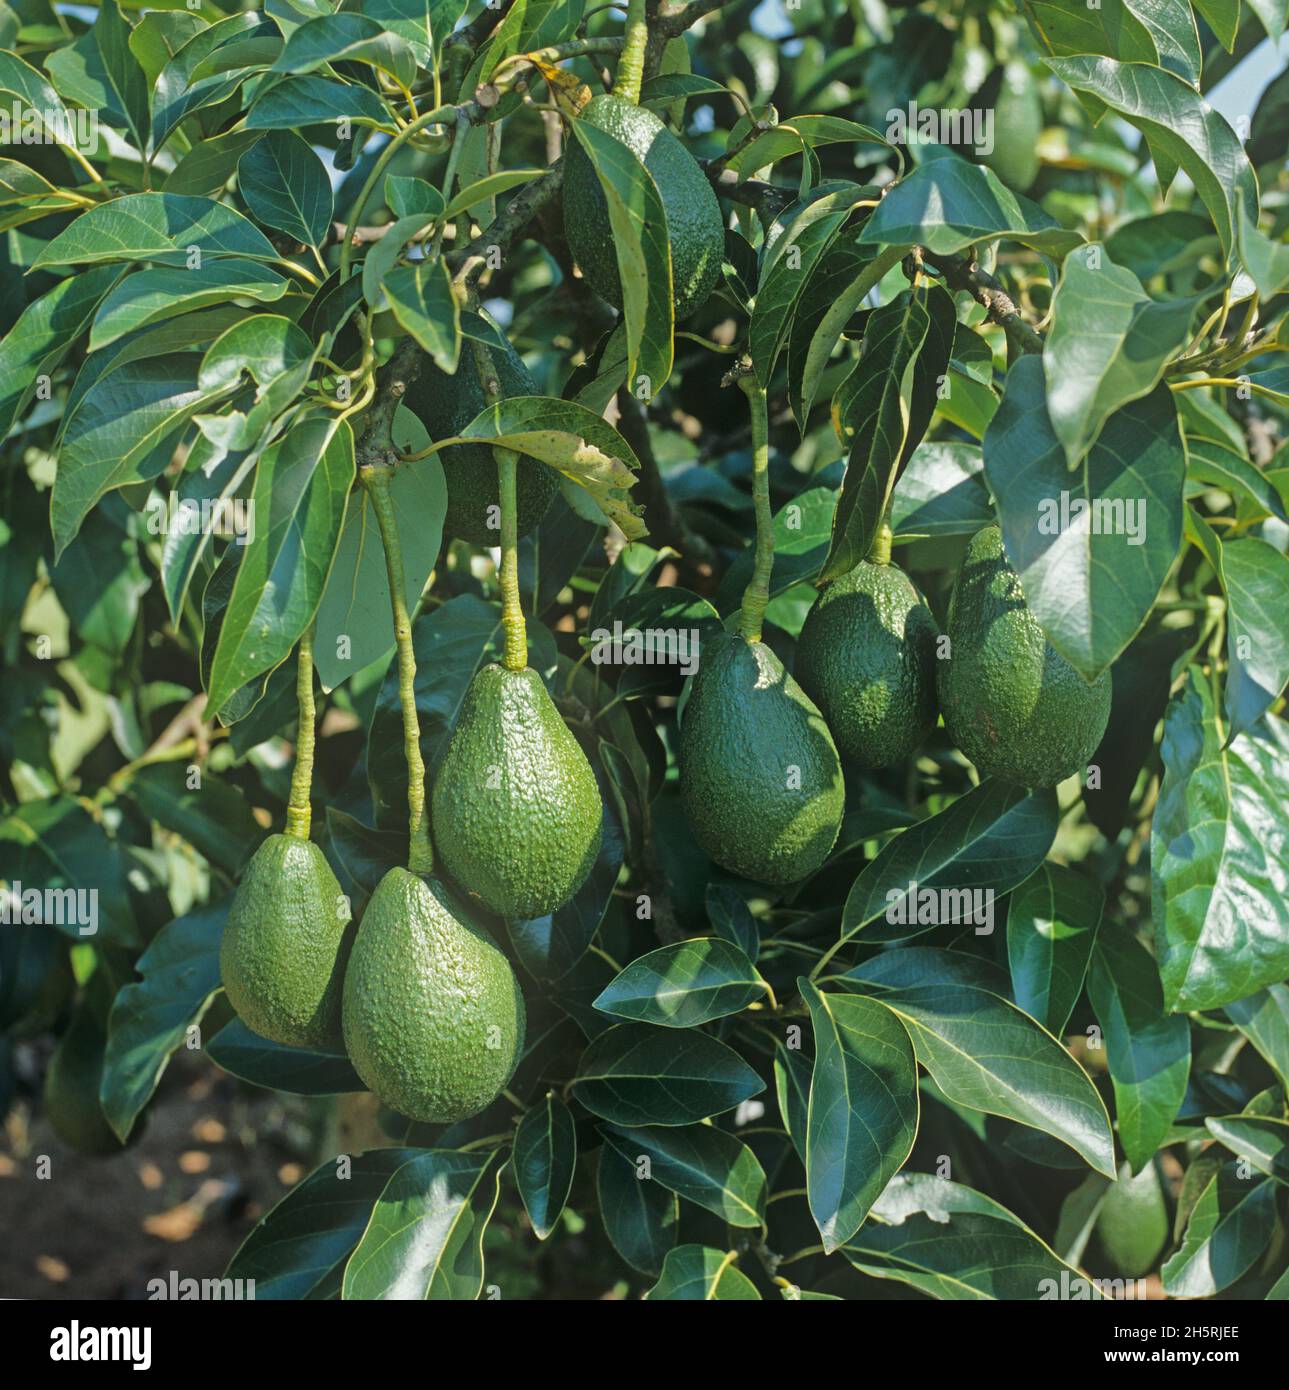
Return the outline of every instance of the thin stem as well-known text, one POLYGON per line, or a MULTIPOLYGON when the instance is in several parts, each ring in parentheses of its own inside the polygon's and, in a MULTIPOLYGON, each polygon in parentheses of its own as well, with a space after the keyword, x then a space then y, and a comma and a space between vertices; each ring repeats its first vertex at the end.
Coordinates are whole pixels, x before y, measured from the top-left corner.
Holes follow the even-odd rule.
POLYGON ((390 491, 392 471, 388 466, 364 466, 360 476, 371 500, 384 547, 397 652, 399 694, 404 726, 404 749, 408 775, 409 841, 408 867, 414 872, 429 873, 433 867, 433 856, 425 807, 425 769, 420 748, 420 734, 415 699, 416 667, 410 620, 403 592, 403 568, 400 544, 390 491))
POLYGON ((760 642, 764 613, 769 601, 770 583, 774 554, 774 545, 769 493, 768 458, 768 411, 766 393, 750 374, 739 377, 739 384, 747 396, 750 408, 753 454, 753 493, 756 521, 756 536, 753 575, 742 596, 740 633, 749 642, 760 642))
POLYGON ((625 24, 625 44, 617 67, 612 94, 633 105, 638 105, 643 79, 645 53, 648 37, 645 0, 629 0, 625 24))
POLYGON ((296 746, 296 759, 291 782, 286 821, 286 834, 308 840, 311 824, 310 798, 314 758, 316 714, 313 687, 313 630, 312 625, 300 639, 297 660, 297 683, 298 726, 296 746))
MULTIPOLYGON (((449 153, 441 190, 445 206, 451 202, 453 189, 467 134, 471 128, 470 122, 465 118, 464 113, 458 112, 452 145, 449 153)), ((441 219, 436 226, 431 244, 432 252, 437 254, 441 248, 446 228, 446 220, 441 219)))
POLYGON ((888 517, 884 517, 873 539, 867 558, 870 563, 877 565, 888 565, 890 561, 893 533, 888 517))
POLYGON ((498 468, 501 517, 501 561, 502 619, 504 638, 504 665, 511 671, 521 671, 527 668, 526 626, 520 599, 518 572, 518 551, 516 483, 518 456, 513 450, 494 448, 498 468))
POLYGON ((347 280, 353 247, 353 233, 362 221, 362 217, 371 194, 396 153, 413 135, 430 125, 440 123, 457 113, 456 106, 438 106, 418 117, 390 140, 376 161, 356 201, 341 248, 339 279, 342 284, 347 280))

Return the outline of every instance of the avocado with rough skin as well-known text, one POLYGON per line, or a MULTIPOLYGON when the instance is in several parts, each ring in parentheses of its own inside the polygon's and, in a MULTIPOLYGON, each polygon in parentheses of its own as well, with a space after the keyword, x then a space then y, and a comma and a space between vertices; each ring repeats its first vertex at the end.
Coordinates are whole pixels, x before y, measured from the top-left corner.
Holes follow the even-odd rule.
POLYGON ((538 673, 529 668, 517 672, 494 663, 481 669, 471 682, 436 778, 432 798, 433 841, 446 871, 466 893, 476 896, 492 913, 508 919, 531 919, 549 914, 570 900, 588 876, 600 850, 603 810, 599 788, 588 760, 558 712, 538 673))
MULTIPOLYGON (((594 96, 577 118, 616 139, 632 151, 653 178, 663 204, 671 248, 673 293, 676 319, 686 318, 708 299, 719 278, 724 252, 724 228, 720 207, 705 174, 683 144, 652 111, 607 94, 594 96)), ((578 140, 570 139, 565 158, 563 197, 565 229, 570 248, 588 283, 610 304, 622 308, 621 285, 608 206, 594 167, 578 140)))
MULTIPOLYGON (((499 471, 491 445, 455 445, 440 452, 448 496, 442 534, 482 546, 500 545, 499 471)), ((487 402, 476 370, 473 350, 465 344, 455 375, 446 375, 426 356, 422 360, 419 372, 407 388, 404 403, 424 425, 433 441, 459 434, 485 407, 487 402)), ((560 475, 547 465, 527 455, 520 455, 516 472, 518 536, 528 534, 539 524, 560 488, 560 475)), ((507 342, 507 348, 489 347, 503 398, 542 394, 518 354, 507 342)))
POLYGON ((683 714, 678 755, 682 806, 698 844, 715 862, 741 876, 767 884, 792 884, 814 872, 825 861, 839 834, 845 799, 844 783, 836 746, 821 713, 766 644, 723 632, 704 641, 683 714))
POLYGON ((1109 717, 1112 679, 1106 671, 1091 685, 1051 646, 1025 601, 1020 579, 1006 557, 1000 529, 990 525, 976 534, 968 546, 950 602, 947 625, 950 647, 948 658, 937 663, 939 701, 949 736, 983 775, 1026 787, 1052 787, 1084 768, 1100 742, 1109 717))
POLYGON ((307 839, 277 833, 267 838, 252 856, 239 885, 225 925, 220 952, 221 976, 230 1002, 249 1029, 282 1045, 339 1051, 341 998, 346 959, 351 942, 349 903, 320 848, 307 839))
POLYGON ((511 964, 486 934, 463 918, 441 884, 398 867, 385 874, 369 901, 350 956, 344 984, 343 1027, 345 1048, 357 1073, 380 1100, 408 1118, 426 1123, 453 1124, 485 1109, 508 1083, 523 1052, 526 1007, 511 964))
POLYGON ((936 725, 936 644, 938 630, 929 609, 908 577, 894 565, 862 562, 824 588, 808 614, 797 644, 793 675, 819 707, 842 755, 864 768, 883 768, 906 760, 936 725))

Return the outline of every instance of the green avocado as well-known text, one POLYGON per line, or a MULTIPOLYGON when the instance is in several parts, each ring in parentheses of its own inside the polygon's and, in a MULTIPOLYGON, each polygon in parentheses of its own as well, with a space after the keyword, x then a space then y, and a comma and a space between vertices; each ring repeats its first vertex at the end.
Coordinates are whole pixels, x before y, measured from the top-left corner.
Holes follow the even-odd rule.
POLYGON ((343 1026, 345 1048, 357 1073, 381 1101, 412 1120, 441 1124, 454 1123, 484 1110, 508 1083, 523 1052, 526 1013, 522 993, 510 963, 493 942, 457 912, 442 885, 397 867, 384 875, 367 905, 350 957, 344 983, 343 1026))
POLYGON ((1163 1190, 1154 1163, 1150 1162, 1133 1178, 1129 1164, 1123 1164, 1117 1181, 1108 1187, 1097 1218, 1096 1232, 1103 1253, 1116 1275, 1128 1278, 1141 1278, 1152 1271, 1169 1236, 1169 1216, 1163 1190))
MULTIPOLYGON (((708 299, 719 277, 724 253, 724 228, 719 205, 707 178, 683 144, 654 113, 610 95, 597 95, 582 111, 578 118, 623 143, 639 158, 656 184, 664 208, 671 248, 675 318, 685 319, 708 299)), ((568 243, 585 277, 598 294, 618 308, 622 307, 621 287, 608 206, 593 164, 578 141, 570 140, 565 159, 563 194, 564 221, 568 243)))
POLYGON ((44 1101, 46 1113, 55 1132, 78 1153, 93 1157, 107 1156, 118 1152, 124 1147, 106 1119, 99 1098, 106 1043, 106 1009, 95 1005, 87 995, 74 1009, 68 1029, 61 1039, 51 1059, 45 1078, 44 1101))
POLYGON ((516 672, 494 663, 481 669, 471 682, 437 776, 432 794, 432 825, 435 845, 447 872, 468 893, 478 898, 491 912, 508 919, 531 919, 549 914, 570 900, 587 878, 600 850, 603 808, 596 778, 584 753, 559 714, 538 673, 529 668, 516 672))
POLYGON ((1019 577, 1006 558, 1000 529, 989 525, 970 541, 951 599, 947 625, 950 647, 948 659, 936 663, 939 699, 949 737, 984 775, 1028 787, 1052 787, 1084 768, 1100 742, 1109 717, 1112 681, 1107 671, 1090 686, 1050 644, 1026 604, 1019 577))
POLYGON ((806 877, 824 862, 838 837, 844 806, 844 783, 836 746, 822 715, 767 645, 723 632, 702 643, 699 671, 692 677, 680 731, 678 758, 682 805, 698 845, 718 864, 741 876, 767 884, 789 884, 806 877))
POLYGON ((309 840, 277 833, 265 840, 250 860, 235 895, 223 933, 220 954, 221 973, 227 997, 244 1023, 261 1036, 288 1046, 339 1051, 341 997, 346 959, 353 935, 347 929, 351 917, 348 901, 320 849, 309 840))
POLYGON ((819 707, 842 755, 864 768, 884 768, 907 759, 935 726, 937 714, 935 680, 937 627, 929 610, 909 578, 894 565, 863 562, 825 587, 806 618, 797 648, 793 675, 819 707))
MULTIPOLYGON (((455 445, 439 453, 449 496, 442 534, 485 547, 500 544, 499 471, 490 445, 455 445)), ((465 344, 456 375, 447 375, 424 356, 417 376, 408 387, 404 402, 425 426, 433 441, 458 434, 485 408, 486 399, 475 368, 473 351, 465 344)), ((528 455, 520 455, 516 479, 518 534, 523 537, 540 523, 561 485, 558 472, 528 455)), ((489 349, 504 398, 542 394, 520 357, 508 343, 504 352, 497 346, 489 349)))

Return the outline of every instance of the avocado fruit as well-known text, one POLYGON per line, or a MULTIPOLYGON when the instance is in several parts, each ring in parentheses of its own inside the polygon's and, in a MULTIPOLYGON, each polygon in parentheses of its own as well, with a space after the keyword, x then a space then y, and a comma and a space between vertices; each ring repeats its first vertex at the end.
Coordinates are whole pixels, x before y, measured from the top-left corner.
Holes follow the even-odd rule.
POLYGON ((697 843, 714 862, 744 878, 779 886, 800 881, 821 866, 837 840, 844 808, 844 783, 836 746, 821 713, 765 643, 722 632, 702 643, 699 670, 692 676, 680 730, 678 754, 682 806, 697 843))
MULTIPOLYGON (((448 498, 443 527, 444 537, 456 537, 481 547, 500 544, 500 515, 498 469, 492 448, 488 444, 451 446, 437 454, 443 466, 448 498)), ((427 357, 423 357, 419 373, 409 385, 403 401, 425 427, 433 441, 457 435, 486 407, 487 401, 475 367, 473 352, 466 347, 454 376, 444 373, 427 357)), ((547 465, 527 455, 520 455, 516 475, 518 536, 526 535, 538 526, 560 488, 560 475, 547 465)), ((495 346, 488 348, 504 398, 541 394, 537 384, 509 342, 504 350, 495 346)))
POLYGON ((950 602, 947 623, 950 656, 936 664, 939 701, 949 736, 983 775, 1026 787, 1052 787, 1084 768, 1099 744, 1108 722, 1111 700, 1111 677, 1106 671, 1091 685, 1052 647, 1025 602, 1020 579, 1006 557, 1000 528, 988 525, 970 541, 950 602))
POLYGON ((1141 1278, 1153 1270, 1169 1236, 1169 1215, 1162 1185, 1152 1160, 1134 1177, 1128 1164, 1122 1165, 1117 1181, 1108 1187, 1097 1217, 1096 1233, 1102 1252, 1115 1274, 1128 1278, 1141 1278))
MULTIPOLYGON (((619 97, 603 94, 593 97, 577 117, 627 146, 652 176, 664 207, 672 257, 672 283, 676 319, 686 318, 708 299, 718 280, 724 253, 724 229, 719 204, 704 173, 682 143, 652 111, 630 104, 619 97)), ((565 157, 563 200, 565 229, 569 246, 586 279, 601 297, 621 310, 622 298, 613 231, 607 203, 593 164, 576 138, 570 140, 565 157)))
POLYGON ((341 1001, 346 960, 352 941, 349 903, 320 848, 305 838, 276 833, 265 840, 248 863, 231 905, 221 942, 220 965, 226 995, 242 1021, 256 1034, 287 1046, 340 1051, 341 1001))
POLYGON ((412 1120, 449 1125, 486 1109, 507 1083, 522 1055, 525 1031, 524 996, 508 960, 489 938, 460 914, 440 882, 394 867, 381 879, 367 906, 352 949, 344 981, 343 1029, 345 1048, 360 1078, 382 1102, 412 1120))
POLYGON ((480 669, 470 684, 433 786, 431 822, 436 849, 449 875, 494 914, 510 920, 526 920, 550 914, 570 900, 588 877, 601 845, 603 807, 598 784, 588 760, 558 712, 538 673, 530 668, 516 671, 494 663, 480 669))
POLYGON ((826 586, 813 604, 798 639, 793 675, 821 711, 842 756, 867 769, 882 769, 907 759, 933 729, 937 718, 935 645, 939 633, 929 609, 908 577, 893 564, 864 561, 826 586))
POLYGON ((73 1010, 68 1028, 60 1040, 47 1068, 43 1095, 45 1112, 55 1132, 72 1148, 84 1156, 101 1157, 117 1153, 125 1147, 112 1129, 103 1111, 99 1097, 106 1047, 106 1006, 95 1000, 94 980, 73 1010))

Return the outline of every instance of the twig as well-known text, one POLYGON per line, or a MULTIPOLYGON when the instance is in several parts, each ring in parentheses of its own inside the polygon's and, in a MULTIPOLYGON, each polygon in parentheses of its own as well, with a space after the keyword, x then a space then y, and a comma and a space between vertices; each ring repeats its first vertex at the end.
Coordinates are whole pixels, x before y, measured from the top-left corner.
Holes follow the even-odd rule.
POLYGON ((465 247, 448 255, 447 262, 459 287, 469 288, 487 266, 489 253, 494 248, 500 252, 506 251, 544 207, 557 196, 562 186, 563 167, 562 160, 550 167, 542 177, 525 186, 522 192, 506 206, 493 222, 465 247))
POLYGON ((987 317, 1003 329, 1013 347, 1019 352, 1037 353, 1043 350, 1043 337, 1024 320, 1011 297, 997 279, 979 267, 972 257, 936 257, 924 251, 924 260, 941 273, 949 287, 965 291, 986 310, 987 317))

